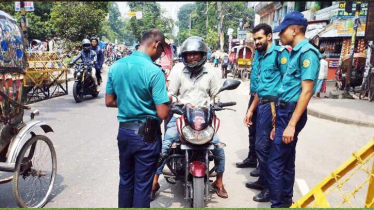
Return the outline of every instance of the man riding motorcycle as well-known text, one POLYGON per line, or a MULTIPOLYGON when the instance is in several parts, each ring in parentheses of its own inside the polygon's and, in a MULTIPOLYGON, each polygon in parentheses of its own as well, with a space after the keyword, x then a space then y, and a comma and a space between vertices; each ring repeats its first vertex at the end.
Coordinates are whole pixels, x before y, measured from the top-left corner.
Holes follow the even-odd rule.
POLYGON ((97 56, 97 61, 95 65, 96 73, 96 77, 98 81, 98 85, 100 85, 102 81, 101 72, 102 66, 104 62, 104 55, 102 49, 98 46, 99 40, 97 37, 93 37, 90 39, 92 47, 91 45, 92 50, 96 52, 97 56))
MULTIPOLYGON (((214 72, 210 71, 204 67, 207 57, 208 48, 202 37, 189 37, 183 44, 181 48, 181 52, 184 64, 183 68, 178 68, 174 67, 168 78, 169 84, 168 89, 169 95, 177 95, 180 103, 185 104, 189 103, 195 106, 205 106, 210 104, 210 100, 218 93, 219 89, 218 79, 214 72)), ((213 152, 217 175, 216 180, 212 185, 218 196, 225 198, 229 198, 223 184, 223 175, 225 168, 225 153, 216 134, 212 142, 215 146, 213 152)), ((169 150, 172 143, 178 140, 179 136, 176 125, 176 118, 172 117, 166 127, 165 135, 162 144, 162 151, 161 158, 167 156, 169 150)), ((161 174, 166 161, 161 165, 158 169, 153 182, 151 198, 153 200, 157 191, 159 190, 160 186, 158 182, 159 175, 161 174)))
MULTIPOLYGON (((83 49, 73 60, 73 61, 68 64, 70 65, 74 65, 77 60, 81 59, 83 63, 88 63, 94 66, 97 61, 97 55, 95 51, 91 50, 91 42, 87 39, 83 39, 82 42, 82 49, 83 49)), ((100 91, 96 77, 96 71, 94 67, 92 67, 92 77, 97 87, 97 91, 100 91)))

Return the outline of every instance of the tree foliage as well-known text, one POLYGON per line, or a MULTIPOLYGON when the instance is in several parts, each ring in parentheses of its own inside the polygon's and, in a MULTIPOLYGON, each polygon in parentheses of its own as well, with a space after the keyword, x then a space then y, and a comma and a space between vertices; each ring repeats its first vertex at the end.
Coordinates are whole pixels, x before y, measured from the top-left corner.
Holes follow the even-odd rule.
MULTIPOLYGON (((193 36, 195 35, 203 37, 208 45, 213 48, 217 49, 219 45, 219 40, 218 27, 220 18, 220 14, 217 9, 217 2, 209 2, 199 1, 195 3, 183 5, 178 12, 179 40, 181 44, 188 36, 193 36), (191 13, 191 34, 189 33, 190 15, 191 13)), ((224 33, 225 41, 227 47, 228 39, 227 32, 229 28, 234 28, 233 37, 236 37, 238 27, 240 22, 239 19, 243 18, 243 24, 253 22, 254 15, 254 11, 248 8, 246 2, 234 2, 226 1, 222 3, 222 14, 223 18, 222 29, 224 33)))
POLYGON ((134 1, 132 2, 128 2, 131 11, 137 12, 138 11, 142 11, 143 15, 142 19, 137 19, 134 17, 130 18, 130 23, 127 27, 127 29, 132 31, 136 41, 140 42, 143 31, 153 28, 157 28, 161 30, 166 36, 171 35, 173 30, 174 22, 172 19, 161 16, 165 12, 161 10, 161 6, 157 3, 153 1, 145 2, 147 1, 134 1))
POLYGON ((117 3, 113 2, 109 2, 109 18, 104 21, 101 30, 99 34, 99 36, 102 40, 107 41, 113 42, 117 39, 118 42, 124 42, 128 45, 132 45, 134 41, 134 37, 131 31, 126 29, 128 24, 129 24, 129 20, 125 20, 125 19, 121 17, 121 14, 119 9, 117 3))
POLYGON ((108 14, 108 10, 109 2, 55 2, 51 10, 51 17, 50 21, 53 29, 57 32, 59 36, 65 40, 68 40, 74 43, 79 43, 82 39, 91 37, 96 36, 99 32, 102 26, 103 21, 108 14))

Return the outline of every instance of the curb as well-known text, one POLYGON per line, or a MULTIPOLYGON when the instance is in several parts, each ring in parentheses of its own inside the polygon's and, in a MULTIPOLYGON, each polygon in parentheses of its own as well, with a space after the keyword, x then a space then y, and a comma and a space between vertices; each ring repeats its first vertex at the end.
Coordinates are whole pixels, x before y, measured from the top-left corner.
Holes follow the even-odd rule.
POLYGON ((342 118, 327 114, 321 112, 308 108, 308 115, 310 115, 319 118, 341 123, 345 124, 361 126, 365 127, 369 127, 374 128, 374 124, 373 123, 369 123, 353 120, 345 118, 342 118))

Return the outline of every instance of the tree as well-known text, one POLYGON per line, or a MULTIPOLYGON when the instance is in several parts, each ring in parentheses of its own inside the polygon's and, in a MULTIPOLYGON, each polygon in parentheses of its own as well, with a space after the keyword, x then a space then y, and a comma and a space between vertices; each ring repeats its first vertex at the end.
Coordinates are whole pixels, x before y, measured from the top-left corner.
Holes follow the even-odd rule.
POLYGON ((127 25, 129 24, 129 20, 126 20, 122 18, 117 3, 111 2, 109 4, 109 18, 103 22, 101 30, 98 36, 102 38, 102 40, 114 42, 113 41, 117 39, 120 42, 125 42, 126 44, 131 45, 134 41, 134 37, 131 31, 130 30, 126 30, 127 25))
MULTIPOLYGON (((26 17, 28 21, 28 39, 42 39, 51 35, 51 26, 49 22, 50 18, 51 7, 53 6, 54 2, 34 2, 35 11, 30 12, 26 12, 26 17)), ((21 12, 15 12, 15 3, 13 2, 0 2, 0 8, 5 12, 13 16, 20 24, 21 16, 21 12)))
POLYGON ((130 20, 130 24, 127 27, 127 29, 132 31, 136 41, 140 42, 143 31, 153 28, 157 28, 161 30, 165 34, 172 34, 173 24, 174 24, 172 19, 163 17, 163 12, 159 4, 153 1, 148 2, 142 1, 135 1, 131 2, 128 2, 131 11, 142 11, 143 15, 142 19, 137 19, 133 16, 130 20))
MULTIPOLYGON (((183 43, 185 39, 187 39, 189 36, 189 31, 190 17, 190 13, 192 17, 192 15, 193 11, 194 13, 196 9, 196 4, 195 3, 191 4, 186 4, 182 6, 181 7, 178 12, 178 17, 179 35, 179 39, 180 43, 183 43)), ((191 21, 192 23, 192 20, 191 21)))
MULTIPOLYGON (((61 37, 68 43, 70 41, 77 44, 83 39, 98 35, 99 32, 102 27, 103 22, 108 13, 109 2, 94 2, 55 2, 51 10, 51 23, 52 27, 58 34, 61 37)), ((70 43, 68 47, 71 47, 70 43)))

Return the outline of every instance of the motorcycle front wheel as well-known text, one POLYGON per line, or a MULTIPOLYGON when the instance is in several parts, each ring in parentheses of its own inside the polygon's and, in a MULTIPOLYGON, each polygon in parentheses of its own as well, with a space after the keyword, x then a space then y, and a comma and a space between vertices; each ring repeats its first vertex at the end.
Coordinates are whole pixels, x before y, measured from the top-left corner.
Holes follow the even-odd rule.
POLYGON ((84 98, 84 94, 81 91, 81 83, 77 82, 75 82, 73 88, 73 95, 76 102, 77 103, 78 103, 82 102, 84 98))
POLYGON ((204 181, 204 177, 193 177, 193 208, 204 208, 204 189, 205 185, 204 181))

